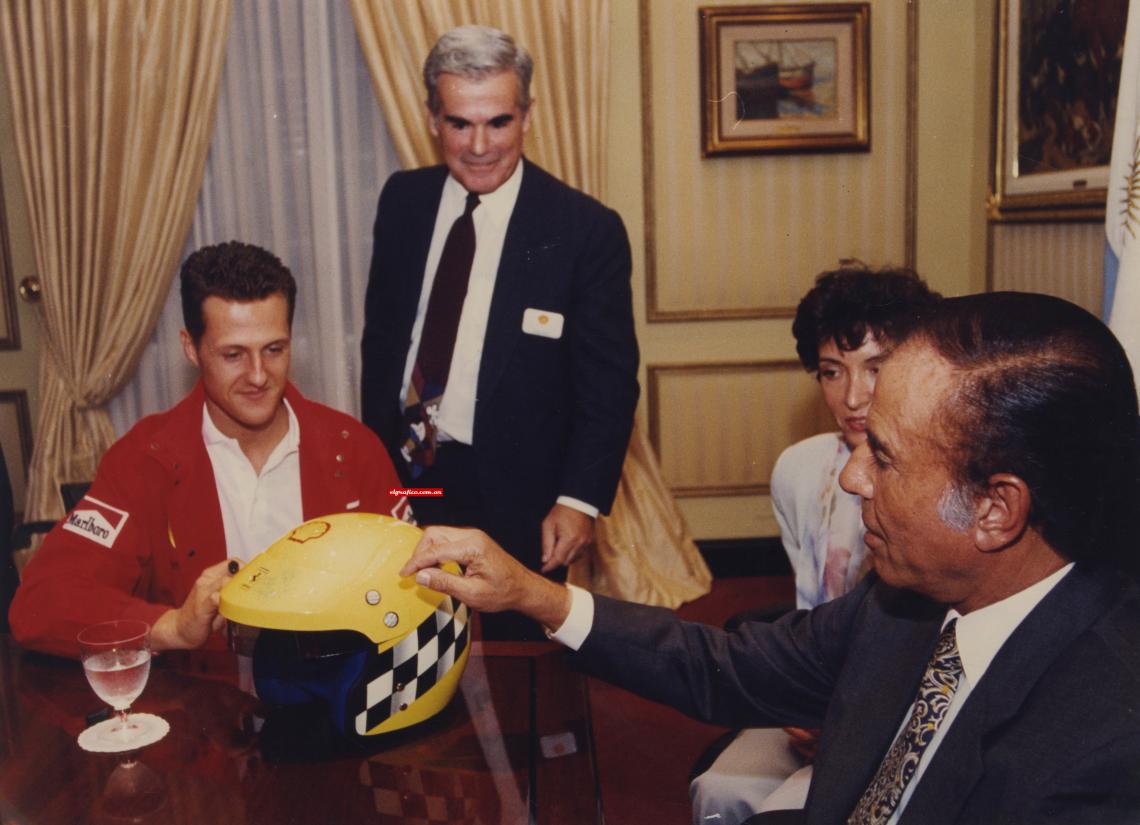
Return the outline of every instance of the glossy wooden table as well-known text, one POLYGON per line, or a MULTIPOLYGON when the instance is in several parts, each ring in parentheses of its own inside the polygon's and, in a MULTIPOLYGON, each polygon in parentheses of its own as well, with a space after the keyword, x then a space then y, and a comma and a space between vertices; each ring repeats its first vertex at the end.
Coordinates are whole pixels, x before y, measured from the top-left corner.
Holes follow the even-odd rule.
POLYGON ((268 712, 256 699, 223 682, 192 678, 157 664, 134 710, 160 714, 172 727, 166 738, 130 756, 83 752, 76 741, 88 714, 100 707, 77 663, 23 652, 0 633, 0 822, 4 825, 72 825, 82 822, 247 825, 354 823, 540 823, 578 825, 602 821, 585 679, 565 669, 560 648, 546 643, 476 642, 458 693, 445 711, 418 728, 352 747, 334 736, 322 715, 311 712, 268 712))

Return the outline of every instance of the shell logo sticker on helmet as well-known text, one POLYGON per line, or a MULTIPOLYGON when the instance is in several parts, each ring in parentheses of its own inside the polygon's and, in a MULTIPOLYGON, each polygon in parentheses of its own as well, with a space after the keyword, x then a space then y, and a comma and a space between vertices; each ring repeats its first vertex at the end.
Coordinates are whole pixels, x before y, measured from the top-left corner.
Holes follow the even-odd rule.
POLYGON ((301 525, 293 530, 288 536, 288 540, 298 543, 302 543, 322 537, 332 528, 328 522, 319 520, 312 520, 301 525))

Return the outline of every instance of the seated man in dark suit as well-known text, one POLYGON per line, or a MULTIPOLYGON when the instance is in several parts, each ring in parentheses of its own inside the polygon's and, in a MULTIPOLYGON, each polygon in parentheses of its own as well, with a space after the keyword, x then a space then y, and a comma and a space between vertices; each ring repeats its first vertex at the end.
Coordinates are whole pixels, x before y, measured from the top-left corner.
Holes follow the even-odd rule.
POLYGON ((867 442, 856 448, 840 479, 846 490, 860 496, 872 571, 848 595, 769 624, 746 623, 733 633, 677 620, 671 612, 604 599, 539 578, 516 565, 479 532, 430 529, 407 567, 421 584, 455 595, 476 609, 519 609, 554 631, 584 670, 717 724, 822 726, 823 733, 802 821, 824 823, 1140 822, 1140 608, 1134 514, 1140 495, 1140 420, 1131 368, 1120 345, 1099 319, 1063 300, 1041 295, 1000 293, 949 299, 932 309, 884 363, 867 421, 867 442), (464 578, 445 574, 434 566, 450 558, 467 566, 464 578))

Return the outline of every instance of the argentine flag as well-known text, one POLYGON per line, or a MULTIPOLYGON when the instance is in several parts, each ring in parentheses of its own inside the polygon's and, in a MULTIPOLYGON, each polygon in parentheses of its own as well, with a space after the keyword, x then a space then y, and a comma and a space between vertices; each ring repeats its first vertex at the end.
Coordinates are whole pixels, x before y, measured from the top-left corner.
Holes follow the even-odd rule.
POLYGON ((1115 124, 1106 202, 1106 227, 1104 317, 1126 351, 1140 386, 1140 1, 1129 5, 1118 99, 1115 114, 1115 124))

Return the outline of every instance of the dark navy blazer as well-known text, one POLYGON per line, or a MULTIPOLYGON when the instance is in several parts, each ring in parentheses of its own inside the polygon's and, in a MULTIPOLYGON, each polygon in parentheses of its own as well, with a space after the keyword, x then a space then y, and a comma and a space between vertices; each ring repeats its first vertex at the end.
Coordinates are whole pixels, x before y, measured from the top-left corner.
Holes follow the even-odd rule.
MULTIPOLYGON (((595 625, 574 660, 584 670, 702 719, 734 727, 773 725, 822 726, 823 733, 807 804, 807 823, 843 823, 868 784, 910 708, 946 609, 914 594, 888 587, 872 572, 849 594, 810 611, 798 611, 773 624, 747 623, 735 634, 677 620, 671 611, 596 598, 595 625)), ((1024 822, 1140 823, 1140 588, 1120 574, 1078 566, 1066 576, 1018 626, 972 691, 924 773, 900 820, 903 824, 1024 822)))
MULTIPOLYGON (((618 214, 526 161, 517 203, 510 219, 493 294, 478 379, 473 438, 480 482, 491 524, 527 523, 532 535, 559 495, 572 496, 608 512, 614 497, 630 435, 638 394, 637 374, 638 352, 633 325, 628 237, 618 214), (563 335, 555 340, 523 331, 523 314, 528 308, 560 313, 564 319, 563 335)), ((448 169, 444 165, 394 174, 386 183, 378 204, 362 346, 362 404, 364 421, 382 438, 400 471, 408 469, 398 453, 403 439, 399 395, 436 215, 448 169)), ((532 567, 537 563, 539 548, 535 546, 532 567)))

